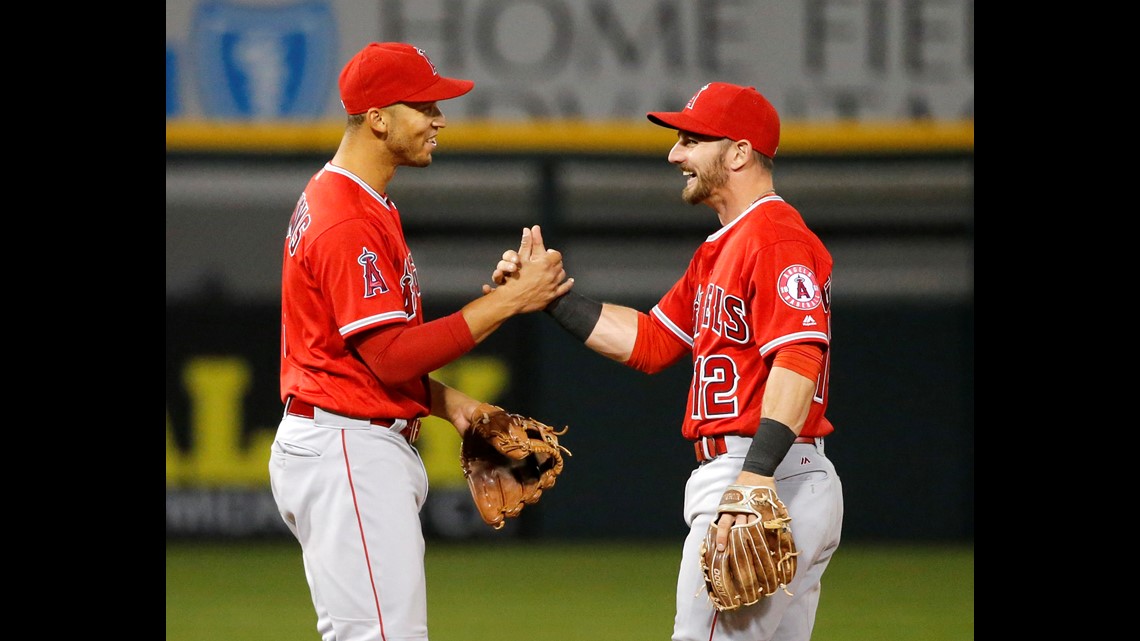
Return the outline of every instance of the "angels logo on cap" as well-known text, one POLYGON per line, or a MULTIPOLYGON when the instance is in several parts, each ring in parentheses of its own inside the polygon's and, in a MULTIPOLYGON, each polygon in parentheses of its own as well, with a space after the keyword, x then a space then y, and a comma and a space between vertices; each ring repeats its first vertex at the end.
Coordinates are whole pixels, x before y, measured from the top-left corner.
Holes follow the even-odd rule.
POLYGON ((692 110, 695 102, 698 98, 709 86, 709 84, 706 84, 693 95, 690 99, 686 105, 685 110, 692 110))
POLYGON ((424 58, 425 61, 429 64, 434 75, 438 75, 438 71, 424 50, 418 47, 414 47, 415 51, 424 58))

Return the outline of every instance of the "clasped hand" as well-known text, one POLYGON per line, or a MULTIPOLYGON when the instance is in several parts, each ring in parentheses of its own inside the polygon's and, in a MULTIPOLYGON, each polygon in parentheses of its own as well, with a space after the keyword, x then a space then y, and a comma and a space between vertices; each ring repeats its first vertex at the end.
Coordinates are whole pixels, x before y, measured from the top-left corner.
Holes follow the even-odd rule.
POLYGON ((574 283, 574 279, 568 278, 563 265, 561 252, 544 247, 540 226, 536 225, 530 228, 524 228, 519 249, 505 251, 492 274, 493 285, 482 284, 482 290, 485 295, 498 290, 517 294, 522 304, 521 313, 542 310, 553 300, 569 292, 574 283))

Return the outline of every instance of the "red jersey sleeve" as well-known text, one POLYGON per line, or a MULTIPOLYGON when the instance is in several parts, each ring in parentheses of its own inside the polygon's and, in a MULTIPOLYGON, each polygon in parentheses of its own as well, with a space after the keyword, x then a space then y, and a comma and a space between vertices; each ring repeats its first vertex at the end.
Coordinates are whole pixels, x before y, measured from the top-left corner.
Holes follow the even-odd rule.
POLYGON ((769 245, 754 254, 756 263, 751 271, 751 286, 759 295, 750 297, 752 325, 760 355, 766 357, 781 346, 802 342, 818 342, 825 346, 829 343, 829 315, 825 310, 825 290, 830 286, 820 278, 830 279, 831 266, 807 242, 796 240, 784 240, 769 245))
POLYGON ((695 285, 693 274, 695 264, 699 263, 699 257, 694 257, 685 273, 661 298, 651 310, 648 316, 668 334, 691 350, 694 344, 695 328, 695 300, 699 300, 699 286, 695 285))

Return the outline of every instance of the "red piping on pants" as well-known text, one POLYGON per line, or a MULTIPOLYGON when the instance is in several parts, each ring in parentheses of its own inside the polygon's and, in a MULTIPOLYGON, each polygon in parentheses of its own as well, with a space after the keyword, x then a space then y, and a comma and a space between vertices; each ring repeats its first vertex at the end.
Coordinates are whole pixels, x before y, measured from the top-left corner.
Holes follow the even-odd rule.
POLYGON ((342 442, 342 449, 346 466, 346 470, 359 529, 366 563, 368 568, 370 583, 373 593, 382 640, 386 639, 379 599, 372 571, 371 563, 363 528, 363 524, 352 478, 351 468, 349 463, 345 430, 341 430, 342 442))

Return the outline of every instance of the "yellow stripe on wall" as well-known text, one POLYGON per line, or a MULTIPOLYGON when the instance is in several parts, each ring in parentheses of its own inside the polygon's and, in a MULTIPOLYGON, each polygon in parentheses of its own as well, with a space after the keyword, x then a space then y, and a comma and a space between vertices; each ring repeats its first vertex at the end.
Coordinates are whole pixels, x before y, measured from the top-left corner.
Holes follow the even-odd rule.
MULTIPOLYGON (((574 153, 633 154, 666 153, 677 136, 673 131, 648 123, 621 121, 534 121, 518 122, 453 120, 439 135, 440 151, 459 151, 477 153, 574 153)), ((779 154, 938 153, 972 153, 974 146, 974 120, 955 121, 783 123, 779 154)), ((293 121, 261 123, 168 120, 166 127, 166 152, 261 153, 334 152, 344 131, 342 123, 299 124, 293 121)))

